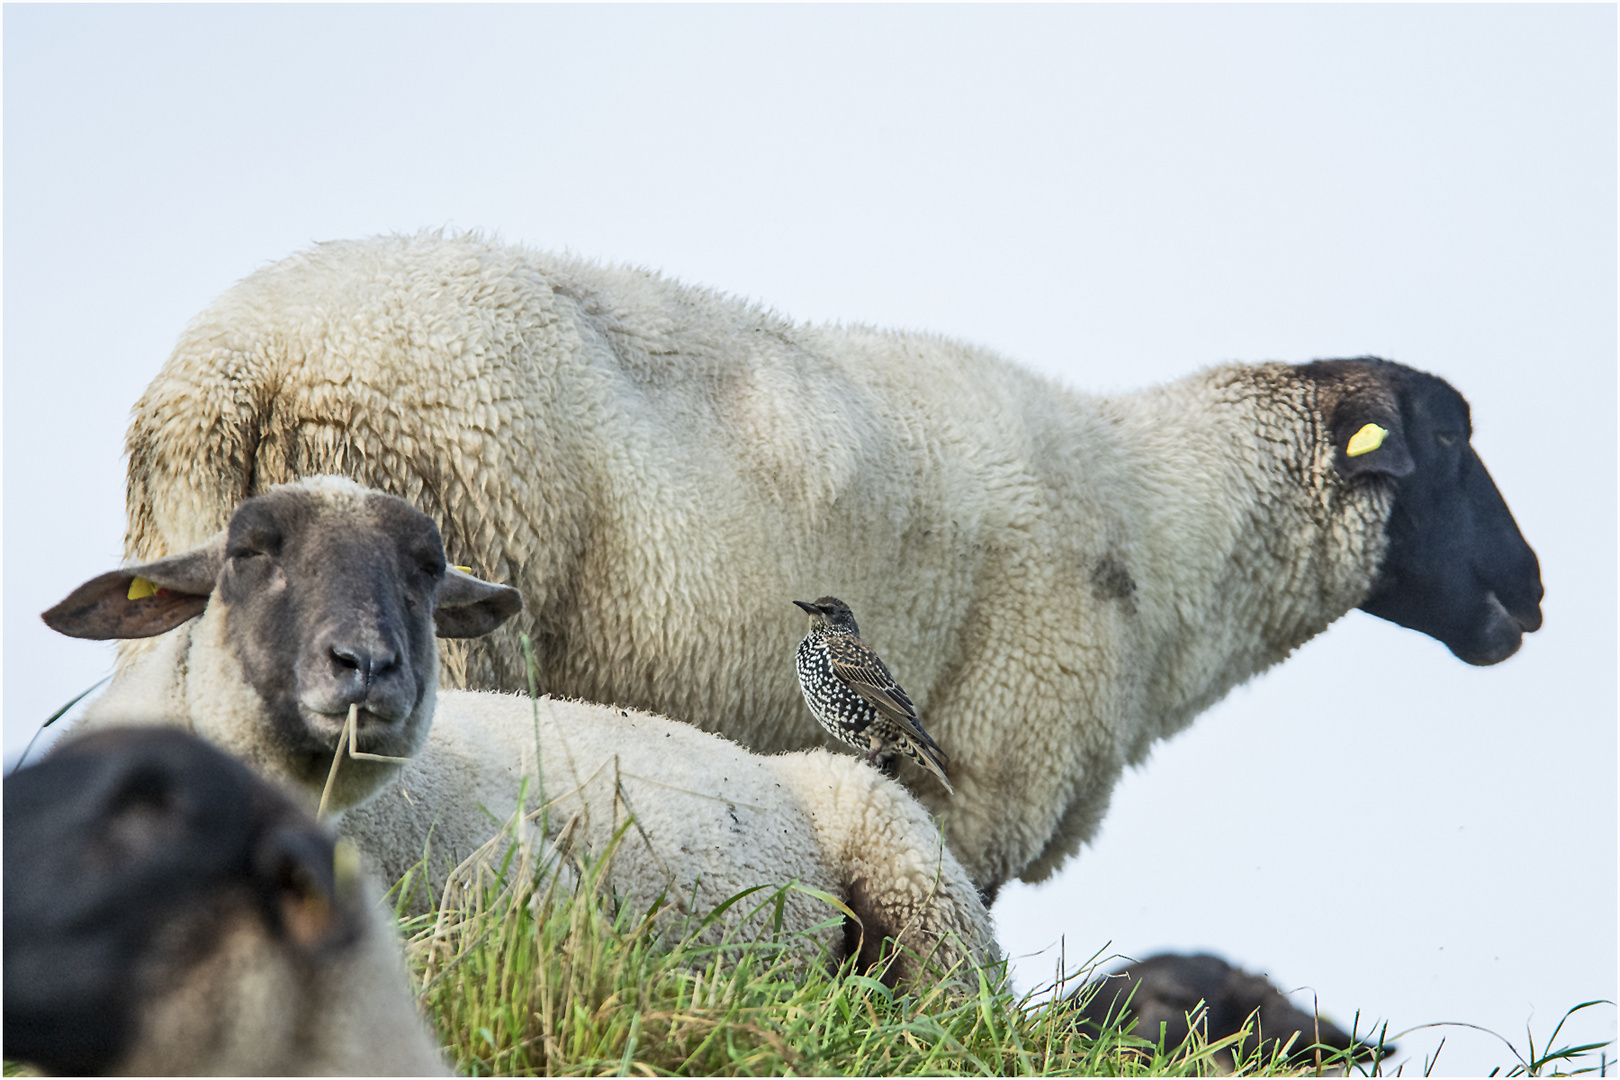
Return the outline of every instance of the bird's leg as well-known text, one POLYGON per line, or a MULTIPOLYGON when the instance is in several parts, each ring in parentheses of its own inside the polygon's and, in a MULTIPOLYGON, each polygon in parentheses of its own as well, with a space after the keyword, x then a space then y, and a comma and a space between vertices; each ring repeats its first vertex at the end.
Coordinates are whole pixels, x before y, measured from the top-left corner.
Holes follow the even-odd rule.
POLYGON ((896 755, 891 751, 886 752, 884 741, 875 731, 869 734, 869 751, 864 755, 863 760, 877 769, 882 775, 891 780, 897 780, 898 774, 896 755))

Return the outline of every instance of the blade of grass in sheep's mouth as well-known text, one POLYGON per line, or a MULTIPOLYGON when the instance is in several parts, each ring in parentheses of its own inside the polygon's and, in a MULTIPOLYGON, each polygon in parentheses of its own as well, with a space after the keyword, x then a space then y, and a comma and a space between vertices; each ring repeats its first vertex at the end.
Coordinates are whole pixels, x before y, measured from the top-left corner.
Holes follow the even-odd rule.
POLYGON ((328 804, 346 748, 348 757, 357 760, 366 760, 390 763, 406 763, 410 758, 360 752, 357 747, 358 703, 351 703, 342 733, 334 750, 333 759, 317 811, 317 820, 325 820, 328 804))

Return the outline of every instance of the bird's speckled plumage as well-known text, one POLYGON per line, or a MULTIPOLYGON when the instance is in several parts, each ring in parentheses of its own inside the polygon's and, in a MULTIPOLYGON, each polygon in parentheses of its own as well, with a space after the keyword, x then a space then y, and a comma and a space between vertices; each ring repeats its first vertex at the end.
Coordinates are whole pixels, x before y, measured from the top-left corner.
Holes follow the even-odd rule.
POLYGON ((852 612, 842 600, 828 596, 813 602, 794 601, 810 616, 810 631, 797 648, 796 668, 806 703, 821 726, 839 739, 866 751, 865 759, 885 769, 897 751, 932 772, 950 792, 954 790, 943 769, 948 757, 922 727, 914 705, 872 648, 861 640, 852 612))

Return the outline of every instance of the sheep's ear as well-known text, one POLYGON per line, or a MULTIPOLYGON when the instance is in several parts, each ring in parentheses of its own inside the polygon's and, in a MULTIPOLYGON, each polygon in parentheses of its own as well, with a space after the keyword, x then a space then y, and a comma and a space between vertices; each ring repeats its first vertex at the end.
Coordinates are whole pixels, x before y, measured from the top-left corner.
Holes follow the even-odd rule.
POLYGON ((200 547, 159 560, 103 574, 78 587, 68 597, 41 615, 47 625, 68 636, 98 640, 141 638, 159 635, 202 613, 213 590, 222 564, 225 533, 221 533, 200 547))
POLYGON ((309 828, 282 826, 268 830, 259 841, 253 855, 253 869, 266 895, 273 897, 283 934, 299 947, 312 953, 348 942, 356 931, 355 921, 350 917, 341 879, 343 854, 330 840, 309 828))
POLYGON ((1364 395, 1344 400, 1336 410, 1331 426, 1335 445, 1334 464, 1341 476, 1352 477, 1367 474, 1382 474, 1399 478, 1413 473, 1415 465, 1406 442, 1399 413, 1385 402, 1368 400, 1364 395))
POLYGON ((468 638, 481 636, 492 631, 521 610, 522 598, 518 591, 509 587, 486 582, 451 565, 438 592, 435 614, 436 636, 448 638, 468 638))

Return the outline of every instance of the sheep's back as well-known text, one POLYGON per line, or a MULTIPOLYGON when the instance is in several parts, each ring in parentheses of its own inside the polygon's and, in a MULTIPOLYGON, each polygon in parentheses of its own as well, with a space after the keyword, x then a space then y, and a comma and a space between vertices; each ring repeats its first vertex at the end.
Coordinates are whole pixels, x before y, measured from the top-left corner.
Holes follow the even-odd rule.
MULTIPOLYGON (((429 850, 429 876, 436 897, 448 872, 512 820, 521 793, 533 823, 523 834, 540 851, 558 850, 566 873, 613 850, 609 880, 616 891, 644 908, 662 893, 700 913, 748 888, 796 883, 836 895, 842 891, 842 875, 823 854, 813 819, 779 777, 772 759, 751 754, 734 743, 665 718, 578 702, 442 690, 433 730, 425 750, 402 770, 397 782, 346 814, 342 825, 385 881, 397 880, 429 850)), ((790 893, 787 902, 788 925, 807 927, 836 917, 836 911, 805 893, 790 893)))
POLYGON ((1048 415, 1082 408, 1062 390, 983 351, 932 336, 797 325, 757 306, 637 270, 604 267, 464 237, 421 235, 322 245, 249 276, 195 321, 137 407, 130 433, 130 554, 147 557, 188 546, 216 530, 239 498, 300 475, 331 470, 407 497, 439 521, 450 559, 523 590, 527 611, 490 638, 447 649, 448 685, 516 691, 526 687, 519 634, 532 638, 545 691, 672 714, 769 752, 825 742, 801 706, 790 659, 803 627, 789 600, 832 592, 845 598, 925 714, 934 687, 973 643, 977 610, 1034 560, 1086 542, 1072 527, 1087 515, 1049 487, 1072 448, 1048 415))

